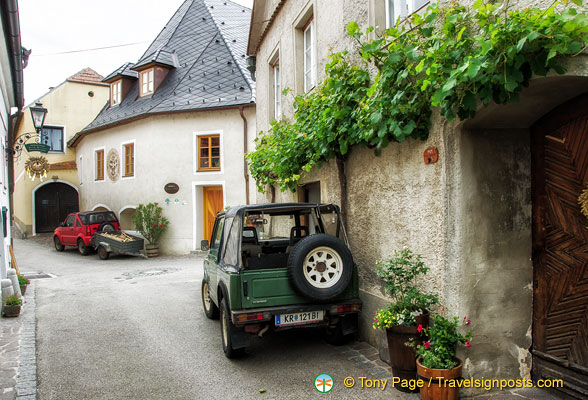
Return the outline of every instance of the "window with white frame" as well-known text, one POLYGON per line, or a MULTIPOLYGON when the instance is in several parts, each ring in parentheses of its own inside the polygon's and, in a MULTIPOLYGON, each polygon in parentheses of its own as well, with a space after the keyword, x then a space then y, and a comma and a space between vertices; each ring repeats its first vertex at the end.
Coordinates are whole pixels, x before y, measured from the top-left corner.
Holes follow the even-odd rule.
POLYGON ((149 69, 141 72, 140 74, 140 78, 141 96, 147 95, 153 93, 154 89, 154 70, 155 69, 151 68, 149 69))
POLYGON ((50 146, 49 152, 54 153, 65 153, 64 144, 64 127, 43 126, 40 139, 42 144, 46 144, 50 146))
POLYGON ((315 48, 315 40, 314 21, 312 18, 307 24, 303 31, 304 43, 304 91, 307 92, 316 86, 316 71, 315 48))
POLYGON ((279 60, 277 59, 274 63, 272 67, 273 77, 273 82, 274 88, 273 92, 274 96, 274 116, 275 120, 279 120, 281 116, 281 94, 280 75, 279 60))
POLYGON ((95 180, 98 181, 103 181, 104 179, 104 149, 97 149, 99 150, 95 150, 95 180))
POLYGON ((388 28, 396 25, 399 18, 402 20, 411 14, 419 10, 427 4, 429 3, 429 0, 386 0, 386 27, 388 28))
POLYGON ((123 145, 123 154, 124 158, 122 168, 123 166, 123 177, 134 177, 135 159, 135 154, 134 143, 127 143, 123 145))
POLYGON ((115 105, 120 103, 122 99, 120 98, 122 97, 121 80, 119 80, 111 84, 111 105, 115 105))

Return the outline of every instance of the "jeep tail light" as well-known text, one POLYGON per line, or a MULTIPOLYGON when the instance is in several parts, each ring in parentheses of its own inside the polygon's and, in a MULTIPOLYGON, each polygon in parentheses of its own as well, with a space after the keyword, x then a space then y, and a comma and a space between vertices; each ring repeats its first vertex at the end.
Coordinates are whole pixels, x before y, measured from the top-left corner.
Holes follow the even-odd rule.
POLYGON ((339 305, 331 307, 330 312, 332 314, 337 314, 353 312, 359 312, 361 308, 361 304, 347 304, 343 305, 339 305))
POLYGON ((237 322, 245 322, 250 321, 263 320, 264 318, 263 312, 255 312, 257 313, 253 313, 241 314, 237 315, 237 322))

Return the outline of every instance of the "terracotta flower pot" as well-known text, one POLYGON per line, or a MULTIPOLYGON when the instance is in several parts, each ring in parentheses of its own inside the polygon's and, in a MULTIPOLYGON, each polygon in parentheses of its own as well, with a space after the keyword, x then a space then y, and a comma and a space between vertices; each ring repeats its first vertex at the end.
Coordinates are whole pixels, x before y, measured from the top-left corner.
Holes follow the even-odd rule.
MULTIPOLYGON (((416 326, 406 327, 408 326, 395 326, 391 327, 386 330, 387 334, 388 347, 393 376, 398 377, 402 380, 412 380, 416 379, 416 355, 412 348, 404 344, 412 340, 417 345, 422 344, 422 339, 421 335, 418 331, 418 325, 422 325, 423 328, 427 328, 429 324, 429 312, 427 311, 416 318, 416 326)), ((408 387, 405 388, 400 385, 394 385, 395 388, 401 391, 411 391, 408 387)), ((412 391, 417 391, 417 388, 412 391)))
POLYGON ((157 257, 159 256, 159 245, 150 244, 146 244, 145 247, 146 251, 146 255, 150 258, 157 257))
POLYGON ((457 366, 451 369, 434 369, 425 367, 420 363, 421 359, 416 360, 418 376, 424 381, 424 385, 420 389, 420 395, 422 400, 457 400, 459 396, 459 388, 454 380, 461 378, 462 374, 462 361, 456 358, 455 360, 459 362, 457 366))
POLYGON ((2 308, 2 314, 6 317, 17 317, 20 313, 21 306, 19 305, 4 305, 2 308))

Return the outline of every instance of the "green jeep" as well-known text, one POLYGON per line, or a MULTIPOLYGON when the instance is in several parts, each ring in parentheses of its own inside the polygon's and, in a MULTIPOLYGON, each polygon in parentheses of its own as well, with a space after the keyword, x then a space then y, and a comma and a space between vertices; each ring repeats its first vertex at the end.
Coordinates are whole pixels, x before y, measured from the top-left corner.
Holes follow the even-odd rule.
POLYGON ((210 243, 206 240, 202 241, 202 248, 210 248, 204 263, 204 276, 202 282, 202 299, 205 315, 212 320, 220 316, 222 344, 225 355, 230 358, 239 354, 249 345, 251 335, 256 334, 260 337, 269 329, 280 330, 304 327, 321 327, 325 329, 327 341, 334 344, 343 344, 349 337, 357 332, 357 316, 362 304, 358 294, 357 270, 352 257, 338 207, 331 204, 285 203, 255 205, 234 207, 219 213, 216 218, 210 243))

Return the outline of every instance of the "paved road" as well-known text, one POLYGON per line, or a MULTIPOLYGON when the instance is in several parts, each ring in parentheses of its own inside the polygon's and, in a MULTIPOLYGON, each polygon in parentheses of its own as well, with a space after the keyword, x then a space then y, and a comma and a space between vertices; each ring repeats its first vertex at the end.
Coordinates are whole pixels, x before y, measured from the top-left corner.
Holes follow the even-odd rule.
POLYGON ((373 399, 417 399, 417 395, 405 395, 390 388, 383 391, 378 389, 346 388, 341 384, 345 377, 370 376, 365 368, 337 349, 326 344, 312 331, 269 332, 263 339, 255 339, 244 358, 233 361, 224 358, 220 343, 219 322, 206 319, 203 313, 199 293, 202 274, 202 261, 194 257, 164 257, 146 260, 132 257, 115 257, 102 262, 95 253, 83 258, 74 249, 59 253, 47 245, 29 240, 16 240, 15 249, 21 271, 50 273, 57 277, 36 280, 37 351, 39 399, 273 399, 331 398, 344 399, 368 398, 373 399), (320 373, 329 373, 335 380, 334 390, 327 394, 318 393, 313 386, 314 378, 320 373))

